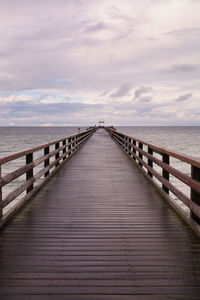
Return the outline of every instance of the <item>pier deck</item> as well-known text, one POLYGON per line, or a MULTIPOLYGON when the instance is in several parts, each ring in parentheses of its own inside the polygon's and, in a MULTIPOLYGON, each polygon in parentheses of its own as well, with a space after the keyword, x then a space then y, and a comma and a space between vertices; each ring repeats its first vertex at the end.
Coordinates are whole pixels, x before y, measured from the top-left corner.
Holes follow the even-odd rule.
POLYGON ((86 143, 55 175, 6 227, 0 233, 0 299, 47 299, 94 300, 175 299, 200 299, 200 240, 197 236, 159 195, 154 190, 152 186, 103 129, 99 129, 86 143))

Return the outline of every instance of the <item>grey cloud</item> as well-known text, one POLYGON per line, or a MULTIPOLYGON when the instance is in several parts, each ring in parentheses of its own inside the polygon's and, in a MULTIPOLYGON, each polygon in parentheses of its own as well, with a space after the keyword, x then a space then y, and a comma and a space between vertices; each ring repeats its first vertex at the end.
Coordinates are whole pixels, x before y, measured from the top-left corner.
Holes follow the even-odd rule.
POLYGON ((179 102, 185 101, 192 97, 193 94, 191 93, 187 93, 189 94, 185 94, 179 97, 174 101, 179 102))
POLYGON ((146 103, 148 103, 152 101, 152 97, 145 96, 147 97, 143 97, 139 99, 139 102, 146 103))
POLYGON ((169 35, 172 35, 179 36, 191 34, 198 34, 199 36, 200 32, 200 28, 198 27, 196 28, 183 28, 178 30, 174 30, 166 33, 169 35))
POLYGON ((94 32, 102 30, 107 29, 107 27, 105 23, 103 22, 99 22, 97 23, 92 25, 88 25, 85 30, 85 32, 94 32))
POLYGON ((162 104, 159 104, 151 102, 152 98, 150 97, 146 97, 142 98, 142 101, 135 102, 135 103, 131 101, 129 102, 124 102, 123 104, 119 104, 113 103, 113 108, 119 110, 123 112, 124 111, 133 111, 133 109, 136 113, 137 114, 141 116, 142 114, 146 114, 150 112, 155 108, 162 107, 162 104))
POLYGON ((199 65, 189 64, 174 64, 169 67, 169 68, 164 71, 167 73, 185 73, 197 71, 199 70, 199 65))
POLYGON ((88 111, 92 109, 97 110, 95 109, 100 109, 102 106, 99 104, 87 104, 75 102, 76 103, 40 103, 42 102, 37 103, 33 101, 28 102, 22 101, 17 101, 19 102, 9 103, 4 103, 0 104, 1 111, 2 110, 6 110, 9 116, 15 117, 20 118, 18 117, 31 116, 36 116, 57 115, 63 115, 63 113, 67 113, 68 114, 76 112, 84 111, 88 111))
POLYGON ((105 91, 99 95, 99 97, 103 97, 109 94, 109 91, 107 90, 105 91))
POLYGON ((132 87, 133 86, 129 83, 126 83, 122 85, 117 91, 110 95, 112 97, 122 97, 127 95, 130 91, 132 87))
POLYGON ((141 87, 135 90, 135 99, 138 99, 142 94, 147 93, 152 91, 152 87, 141 87))

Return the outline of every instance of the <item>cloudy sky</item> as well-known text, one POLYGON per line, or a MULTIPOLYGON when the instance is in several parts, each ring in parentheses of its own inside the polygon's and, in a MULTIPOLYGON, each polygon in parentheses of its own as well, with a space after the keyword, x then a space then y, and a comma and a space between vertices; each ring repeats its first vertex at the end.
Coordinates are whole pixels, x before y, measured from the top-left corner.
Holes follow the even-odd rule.
POLYGON ((0 0, 0 126, 40 125, 44 126, 57 125, 92 125, 104 118, 107 124, 120 125, 200 125, 200 0, 58 0, 0 0))

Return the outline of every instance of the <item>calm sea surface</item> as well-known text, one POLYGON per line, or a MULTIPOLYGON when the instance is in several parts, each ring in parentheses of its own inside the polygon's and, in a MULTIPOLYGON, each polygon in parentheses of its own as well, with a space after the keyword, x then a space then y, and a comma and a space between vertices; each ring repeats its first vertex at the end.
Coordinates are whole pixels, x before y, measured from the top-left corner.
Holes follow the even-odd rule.
MULTIPOLYGON (((200 159, 200 126, 175 127, 147 127, 121 126, 116 129, 125 133, 152 143, 156 145, 165 146, 174 150, 194 156, 200 159)), ((0 127, 0 157, 4 156, 10 153, 25 149, 51 141, 63 137, 67 136, 76 132, 78 127, 0 127)), ((84 131, 85 127, 79 127, 84 131)))
MULTIPOLYGON (((0 127, 0 157, 10 154, 10 153, 30 148, 51 141, 76 133, 78 127, 5 127, 0 127)), ((79 127, 81 130, 85 130, 85 127, 79 127)))
MULTIPOLYGON (((122 127, 117 127, 117 130, 132 136, 139 138, 155 145, 167 147, 182 153, 193 156, 200 159, 200 126, 190 127, 144 127, 124 126, 122 127)), ((14 152, 29 148, 70 135, 76 132, 78 127, 0 127, 0 158, 14 152)), ((175 167, 179 169, 186 174, 190 176, 190 166, 174 159, 170 159, 175 167)), ((16 162, 12 162, 5 165, 3 169, 3 175, 12 171, 12 170, 21 166, 22 161, 16 159, 16 162)), ((23 177, 3 188, 4 197, 14 188, 25 179, 23 177)), ((170 180, 189 196, 190 191, 186 186, 176 179, 171 176, 170 180)), ((80 126, 81 130, 85 130, 85 127, 80 126)), ((157 172, 161 172, 157 166, 157 172)))
POLYGON ((130 135, 141 139, 149 142, 155 145, 162 146, 169 148, 188 155, 194 156, 200 159, 200 126, 191 126, 169 127, 129 127, 123 126, 125 127, 117 127, 117 130, 121 131, 130 135))

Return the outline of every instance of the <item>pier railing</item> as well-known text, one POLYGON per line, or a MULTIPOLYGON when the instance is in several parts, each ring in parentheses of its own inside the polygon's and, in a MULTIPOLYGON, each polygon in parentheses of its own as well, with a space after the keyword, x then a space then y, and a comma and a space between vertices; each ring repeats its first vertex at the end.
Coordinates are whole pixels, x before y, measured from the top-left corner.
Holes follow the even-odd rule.
POLYGON ((117 131, 111 127, 107 127, 106 129, 112 137, 127 154, 130 157, 135 161, 149 179, 159 190, 163 197, 167 199, 173 206, 193 227, 196 226, 199 232, 200 224, 200 160, 190 156, 176 152, 167 148, 157 146, 117 131), (182 171, 178 169, 171 164, 171 157, 190 165, 191 171, 190 176, 182 171), (170 180, 170 177, 174 177, 190 188, 190 196, 187 195, 170 180), (180 205, 170 196, 170 192, 189 209, 189 213, 180 205), (157 167, 161 167, 161 172, 158 172, 157 167))
POLYGON ((85 131, 79 132, 73 135, 69 136, 29 149, 14 153, 10 155, 0 158, 0 225, 3 225, 10 216, 14 213, 29 199, 34 195, 64 162, 67 159, 73 155, 79 148, 94 132, 96 128, 92 127, 85 131), (3 174, 3 167, 10 163, 14 165, 18 159, 23 162, 23 165, 9 173, 3 174), (21 183, 4 197, 2 191, 8 185, 15 182, 20 178, 22 178, 21 183), (22 196, 19 200, 20 194, 22 196))

